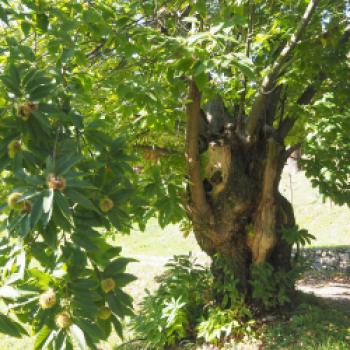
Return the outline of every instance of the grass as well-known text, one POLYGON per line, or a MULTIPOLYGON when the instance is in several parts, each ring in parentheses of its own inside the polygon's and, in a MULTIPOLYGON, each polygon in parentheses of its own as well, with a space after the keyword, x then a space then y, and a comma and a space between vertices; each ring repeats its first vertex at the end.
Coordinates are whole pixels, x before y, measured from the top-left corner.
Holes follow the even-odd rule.
POLYGON ((281 192, 290 200, 292 199, 294 209, 297 223, 300 227, 305 228, 317 238, 312 242, 311 246, 316 247, 350 246, 350 209, 345 206, 338 206, 328 200, 324 202, 317 189, 312 188, 309 181, 305 180, 304 173, 300 172, 296 174, 292 174, 291 183, 289 177, 286 173, 282 180, 280 188, 281 192))
POLYGON ((350 315, 325 305, 321 306, 313 305, 308 303, 299 305, 297 309, 292 314, 290 318, 284 321, 274 322, 267 327, 263 338, 266 350, 289 349, 298 350, 346 350, 350 349, 350 315))
MULTIPOLYGON (((173 255, 186 254, 191 251, 202 260, 206 257, 200 250, 192 234, 185 239, 176 225, 171 225, 162 230, 154 220, 149 223, 146 232, 134 231, 130 236, 117 236, 114 240, 115 244, 123 247, 123 255, 136 258, 140 261, 129 265, 129 271, 140 278, 127 288, 132 295, 138 303, 144 295, 145 287, 151 290, 156 287, 153 278, 161 272, 168 258, 173 255)), ((266 329, 265 338, 267 345, 266 349, 318 349, 322 350, 345 349, 350 349, 350 338, 350 321, 349 316, 339 311, 329 310, 315 306, 310 309, 300 307, 296 310, 290 320, 276 323, 266 329)), ((350 210, 345 207, 340 207, 330 203, 323 203, 322 199, 317 190, 313 189, 301 172, 292 176, 292 186, 293 202, 298 225, 309 230, 317 238, 311 246, 350 246, 350 210)), ((6 336, 0 336, 0 350, 30 350, 33 340, 29 337, 17 340, 6 336)), ((286 175, 283 179, 281 186, 281 190, 289 200, 291 196, 290 178, 286 175)), ((104 345, 102 349, 111 350, 118 340, 113 336, 109 343, 104 345)), ((142 350, 136 346, 135 350, 142 350)))

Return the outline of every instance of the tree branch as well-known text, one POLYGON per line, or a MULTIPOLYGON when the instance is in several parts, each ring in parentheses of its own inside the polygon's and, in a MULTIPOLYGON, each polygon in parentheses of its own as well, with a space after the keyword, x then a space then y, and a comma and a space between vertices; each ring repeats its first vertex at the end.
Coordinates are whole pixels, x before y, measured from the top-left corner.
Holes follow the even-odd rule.
POLYGON ((107 41, 106 39, 102 39, 100 43, 91 51, 85 56, 88 56, 86 57, 90 59, 98 55, 99 52, 103 47, 105 45, 107 41))
POLYGON ((289 157, 296 151, 300 149, 302 145, 300 144, 302 143, 297 143, 299 144, 295 144, 291 146, 287 149, 284 152, 282 161, 285 162, 286 162, 289 157))
POLYGON ((190 199, 196 213, 203 217, 207 216, 210 211, 210 208, 207 201, 202 180, 200 171, 199 150, 199 132, 200 116, 201 112, 200 103, 201 95, 194 81, 191 80, 189 86, 189 101, 186 107, 187 121, 186 144, 186 157, 187 169, 189 180, 189 186, 191 198, 190 199))
POLYGON ((275 86, 277 77, 280 73, 281 69, 288 59, 288 57, 295 47, 303 34, 312 17, 314 11, 320 0, 311 0, 302 18, 297 27, 295 32, 287 43, 263 80, 260 90, 256 98, 252 108, 246 130, 248 136, 252 136, 257 130, 259 126, 259 122, 264 114, 264 110, 270 97, 271 93, 275 86))

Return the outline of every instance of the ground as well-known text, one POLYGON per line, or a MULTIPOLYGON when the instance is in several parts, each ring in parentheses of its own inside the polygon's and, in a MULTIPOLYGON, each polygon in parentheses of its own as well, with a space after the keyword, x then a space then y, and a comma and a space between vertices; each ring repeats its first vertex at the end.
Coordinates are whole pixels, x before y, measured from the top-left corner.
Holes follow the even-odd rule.
MULTIPOLYGON (((320 296, 322 300, 316 299, 308 300, 295 310, 287 311, 285 319, 281 320, 272 315, 266 322, 264 334, 264 347, 258 342, 243 348, 228 345, 227 349, 299 349, 342 350, 350 349, 350 324, 350 283, 345 280, 333 280, 307 279, 299 283, 298 288, 302 291, 320 296)), ((176 225, 169 226, 163 230, 153 220, 148 226, 146 232, 135 231, 129 236, 119 236, 115 237, 115 244, 123 246, 123 255, 136 258, 140 261, 130 265, 129 270, 140 278, 129 287, 129 292, 134 296, 136 303, 143 297, 145 288, 151 289, 155 288, 153 278, 161 272, 164 265, 172 255, 187 254, 191 251, 202 262, 208 262, 207 257, 200 250, 193 236, 183 237, 176 225)), ((339 207, 328 202, 323 203, 320 195, 305 179, 302 173, 292 175, 292 182, 286 173, 280 188, 289 199, 293 194, 293 201, 298 225, 309 230, 317 238, 311 246, 325 246, 350 245, 350 209, 343 207, 339 207)), ((33 339, 28 338, 19 340, 0 335, 1 350, 30 350, 33 339)), ((104 344, 102 349, 107 350, 115 349, 113 344, 120 343, 114 335, 108 344, 104 344)), ((127 346, 118 346, 119 350, 142 350, 141 346, 131 344, 127 346)), ((208 350, 212 348, 208 347, 201 350, 208 350)))

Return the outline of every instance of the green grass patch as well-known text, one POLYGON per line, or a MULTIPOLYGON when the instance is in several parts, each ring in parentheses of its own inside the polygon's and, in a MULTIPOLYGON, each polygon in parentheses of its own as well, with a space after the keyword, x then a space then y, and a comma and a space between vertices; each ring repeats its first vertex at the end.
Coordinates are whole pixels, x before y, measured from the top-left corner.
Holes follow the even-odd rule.
POLYGON ((302 172, 299 173, 292 175, 292 181, 291 185, 288 174, 284 174, 281 182, 280 189, 282 193, 288 200, 292 200, 297 223, 300 227, 306 229, 317 238, 311 243, 310 247, 325 247, 346 246, 350 246, 350 209, 346 206, 338 206, 328 200, 324 200, 316 188, 313 188, 302 172))
POLYGON ((263 339, 264 349, 269 350, 285 349, 302 350, 346 350, 350 349, 350 318, 349 314, 344 313, 331 307, 308 304, 301 304, 293 313, 289 320, 276 322, 269 325, 266 329, 263 339))

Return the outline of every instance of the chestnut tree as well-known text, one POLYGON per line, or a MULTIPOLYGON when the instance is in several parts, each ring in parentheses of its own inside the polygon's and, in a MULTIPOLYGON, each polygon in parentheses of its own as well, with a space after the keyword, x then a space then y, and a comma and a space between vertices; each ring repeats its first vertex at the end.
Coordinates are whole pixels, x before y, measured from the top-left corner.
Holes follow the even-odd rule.
POLYGON ((144 230, 147 219, 156 216, 161 226, 180 222, 184 232, 193 231, 200 247, 213 259, 213 272, 218 282, 228 273, 236 279, 239 290, 247 301, 257 296, 257 279, 263 267, 268 268, 270 285, 293 291, 291 253, 293 244, 310 237, 296 226, 292 206, 278 189, 285 162, 294 150, 303 147, 303 168, 321 193, 340 204, 349 203, 350 140, 349 135, 349 0, 304 0, 296 1, 262 0, 133 1, 3 0, 0 5, 1 30, 0 141, 1 193, 3 201, 1 255, 2 285, 0 293, 8 308, 16 317, 0 315, 0 331, 16 336, 26 333, 23 324, 29 324, 36 335, 35 348, 72 348, 72 335, 84 349, 86 343, 92 348, 110 334, 112 325, 121 336, 121 318, 131 314, 132 299, 121 289, 135 278, 124 271, 129 260, 120 256, 120 249, 108 243, 107 237, 116 232, 128 233, 134 223, 144 230))

